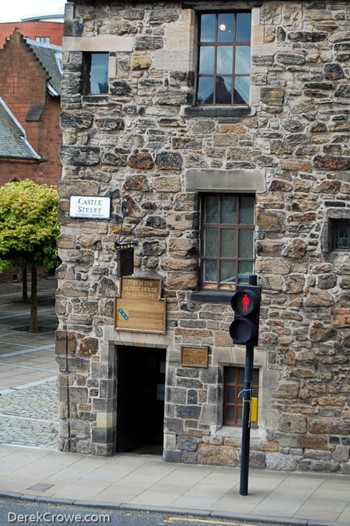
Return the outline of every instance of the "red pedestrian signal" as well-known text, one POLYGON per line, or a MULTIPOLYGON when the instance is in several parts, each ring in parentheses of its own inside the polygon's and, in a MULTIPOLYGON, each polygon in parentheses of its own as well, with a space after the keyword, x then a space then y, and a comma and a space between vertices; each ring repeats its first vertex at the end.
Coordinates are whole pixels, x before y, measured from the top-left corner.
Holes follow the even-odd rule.
POLYGON ((249 311, 249 306, 251 302, 249 297, 247 293, 244 293, 244 294, 241 301, 242 301, 242 312, 244 313, 248 313, 249 311))
POLYGON ((258 345, 259 320, 261 297, 261 287, 254 285, 237 285, 236 292, 233 296, 231 302, 231 306, 235 313, 235 317, 230 326, 229 331, 234 343, 239 344, 250 344, 255 346, 258 345))

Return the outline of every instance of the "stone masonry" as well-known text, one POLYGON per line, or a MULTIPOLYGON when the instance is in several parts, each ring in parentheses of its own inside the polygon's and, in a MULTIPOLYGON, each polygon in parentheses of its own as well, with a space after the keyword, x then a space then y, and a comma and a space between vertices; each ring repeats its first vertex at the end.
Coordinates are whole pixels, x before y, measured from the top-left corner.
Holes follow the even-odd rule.
MULTIPOLYGON (((349 473, 350 423, 350 262, 348 252, 333 251, 330 246, 331 222, 335 219, 350 219, 349 197, 350 185, 350 5, 348 0, 238 2, 240 8, 252 9, 251 87, 249 108, 196 108, 193 104, 195 91, 197 18, 201 2, 118 2, 77 0, 66 5, 61 124, 63 131, 60 219, 63 230, 58 241, 62 263, 58 271, 57 313, 60 319, 56 347, 60 385, 61 449, 105 455, 115 454, 116 420, 116 398, 115 345, 158 345, 167 349, 164 448, 164 459, 177 462, 238 465, 240 453, 240 429, 222 427, 223 365, 244 365, 244 347, 233 346, 227 330, 234 316, 229 303, 202 302, 192 296, 197 289, 199 258, 199 220, 198 193, 210 189, 256 193, 256 273, 263 288, 259 347, 255 351, 255 366, 260 370, 259 425, 251 434, 251 466, 274 469, 349 473), (119 293, 114 242, 121 227, 121 202, 128 209, 127 226, 129 230, 148 212, 133 232, 138 242, 135 258, 136 275, 162 278, 167 308, 167 331, 164 336, 120 333, 114 329, 114 299, 119 293), (83 96, 81 90, 84 51, 109 51, 109 95, 83 96), (69 218, 70 195, 111 196, 112 219, 102 221, 69 218), (181 367, 180 352, 182 345, 210 346, 208 368, 181 367)), ((233 9, 236 3, 223 1, 217 8, 233 9)))

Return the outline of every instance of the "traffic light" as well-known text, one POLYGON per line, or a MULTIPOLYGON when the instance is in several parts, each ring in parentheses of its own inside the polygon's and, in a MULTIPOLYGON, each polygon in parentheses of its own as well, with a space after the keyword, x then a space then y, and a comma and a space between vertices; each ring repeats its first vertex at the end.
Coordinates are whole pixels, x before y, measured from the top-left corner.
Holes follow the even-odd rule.
POLYGON ((235 317, 230 326, 229 331, 234 343, 257 346, 258 344, 259 321, 261 297, 261 287, 256 285, 237 285, 235 294, 232 296, 231 305, 235 313, 235 317))

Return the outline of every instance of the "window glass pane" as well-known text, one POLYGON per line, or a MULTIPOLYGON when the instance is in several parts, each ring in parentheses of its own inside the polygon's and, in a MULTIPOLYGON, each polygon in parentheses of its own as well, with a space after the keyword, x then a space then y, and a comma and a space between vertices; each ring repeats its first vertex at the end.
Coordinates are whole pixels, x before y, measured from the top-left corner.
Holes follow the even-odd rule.
POLYGON ((235 395, 236 390, 235 386, 231 386, 233 387, 227 387, 226 390, 226 402, 229 403, 233 403, 235 402, 236 394, 235 395))
POLYGON ((239 267, 238 282, 239 284, 244 283, 248 283, 249 281, 249 275, 253 273, 253 262, 248 261, 244 261, 239 263, 239 267))
POLYGON ((254 224, 255 201, 255 198, 252 196, 241 196, 240 201, 240 224, 250 224, 250 225, 254 224))
POLYGON ((200 38, 201 42, 214 42, 215 40, 215 33, 216 15, 214 14, 206 14, 201 16, 201 33, 200 38))
POLYGON ((230 229, 224 228, 226 229, 221 229, 221 253, 220 255, 224 257, 236 257, 236 230, 234 229, 230 229))
POLYGON ((350 246, 350 223, 346 220, 341 220, 337 221, 334 221, 334 249, 343 250, 349 250, 350 246))
POLYGON ((90 90, 91 94, 97 94, 108 93, 108 67, 109 53, 92 53, 91 56, 90 81, 90 90))
POLYGON ((219 223, 219 198, 216 196, 207 196, 205 200, 205 211, 204 222, 207 223, 219 223))
POLYGON ((242 415, 243 412, 242 405, 241 403, 238 407, 237 424, 243 425, 242 424, 242 420, 243 422, 242 415))
POLYGON ((220 273, 220 283, 223 284, 232 284, 235 282, 236 274, 236 270, 235 261, 229 260, 221 260, 220 273))
POLYGON ((248 104, 249 102, 250 81, 250 77, 236 77, 235 79, 234 102, 234 104, 248 104))
POLYGON ((233 367, 225 367, 225 380, 226 384, 231 383, 235 383, 235 368, 233 367))
POLYGON ((225 409, 225 420, 224 420, 226 424, 234 424, 234 407, 230 406, 226 406, 225 409))
POLYGON ((239 235, 239 257, 242 258, 253 258, 254 252, 253 253, 254 241, 254 230, 246 229, 241 229, 239 235))
POLYGON ((238 74, 249 74, 250 72, 250 47, 248 46, 237 46, 236 48, 235 59, 235 73, 238 74))
POLYGON ((201 47, 200 51, 199 72, 201 74, 214 74, 215 48, 212 46, 207 46, 205 47, 201 47))
POLYGON ((232 76, 233 70, 233 48, 229 46, 222 46, 217 48, 217 74, 231 74, 232 76))
POLYGON ((205 228, 204 231, 204 256, 207 257, 218 257, 218 232, 216 228, 205 228))
POLYGON ((206 260, 205 262, 204 260, 204 281, 207 282, 217 282, 217 261, 214 261, 210 260, 210 261, 206 260))
POLYGON ((212 104, 213 102, 214 82, 214 78, 210 77, 203 77, 199 79, 198 88, 198 104, 212 104))
POLYGON ((239 13, 241 14, 237 14, 236 25, 237 23, 236 30, 236 40, 237 42, 244 41, 250 41, 251 35, 251 14, 249 13, 239 13))
POLYGON ((221 203, 221 223, 226 224, 238 224, 238 213, 237 207, 238 201, 236 197, 231 195, 223 195, 221 203))
POLYGON ((243 367, 239 367, 237 368, 238 372, 238 382, 242 387, 244 383, 244 369, 243 367))
POLYGON ((218 104, 231 104, 232 98, 232 77, 227 77, 217 76, 216 79, 216 98, 215 102, 218 104))
POLYGON ((233 42, 234 26, 234 15, 231 13, 222 13, 224 14, 219 14, 218 19, 218 42, 233 42))

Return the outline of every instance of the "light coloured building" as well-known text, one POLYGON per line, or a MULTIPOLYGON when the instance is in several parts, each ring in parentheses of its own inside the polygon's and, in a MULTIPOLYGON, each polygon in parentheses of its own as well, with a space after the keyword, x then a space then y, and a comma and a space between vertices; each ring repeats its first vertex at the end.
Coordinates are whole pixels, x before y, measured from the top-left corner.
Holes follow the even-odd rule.
POLYGON ((63 69, 61 126, 63 131, 60 220, 63 229, 59 241, 62 264, 58 271, 57 311, 59 318, 56 349, 59 368, 61 432, 61 449, 113 456, 120 451, 159 449, 165 461, 237 465, 240 459, 242 380, 246 347, 233 344, 228 331, 234 316, 230 303, 236 284, 246 284, 250 273, 256 273, 262 292, 260 336, 254 357, 253 392, 258 399, 258 421, 251 426, 251 465, 271 469, 350 472, 349 442, 350 211, 349 207, 350 129, 350 7, 348 1, 248 1, 118 2, 77 0, 66 5, 63 69), (133 275, 121 277, 120 243, 136 241, 133 275))

